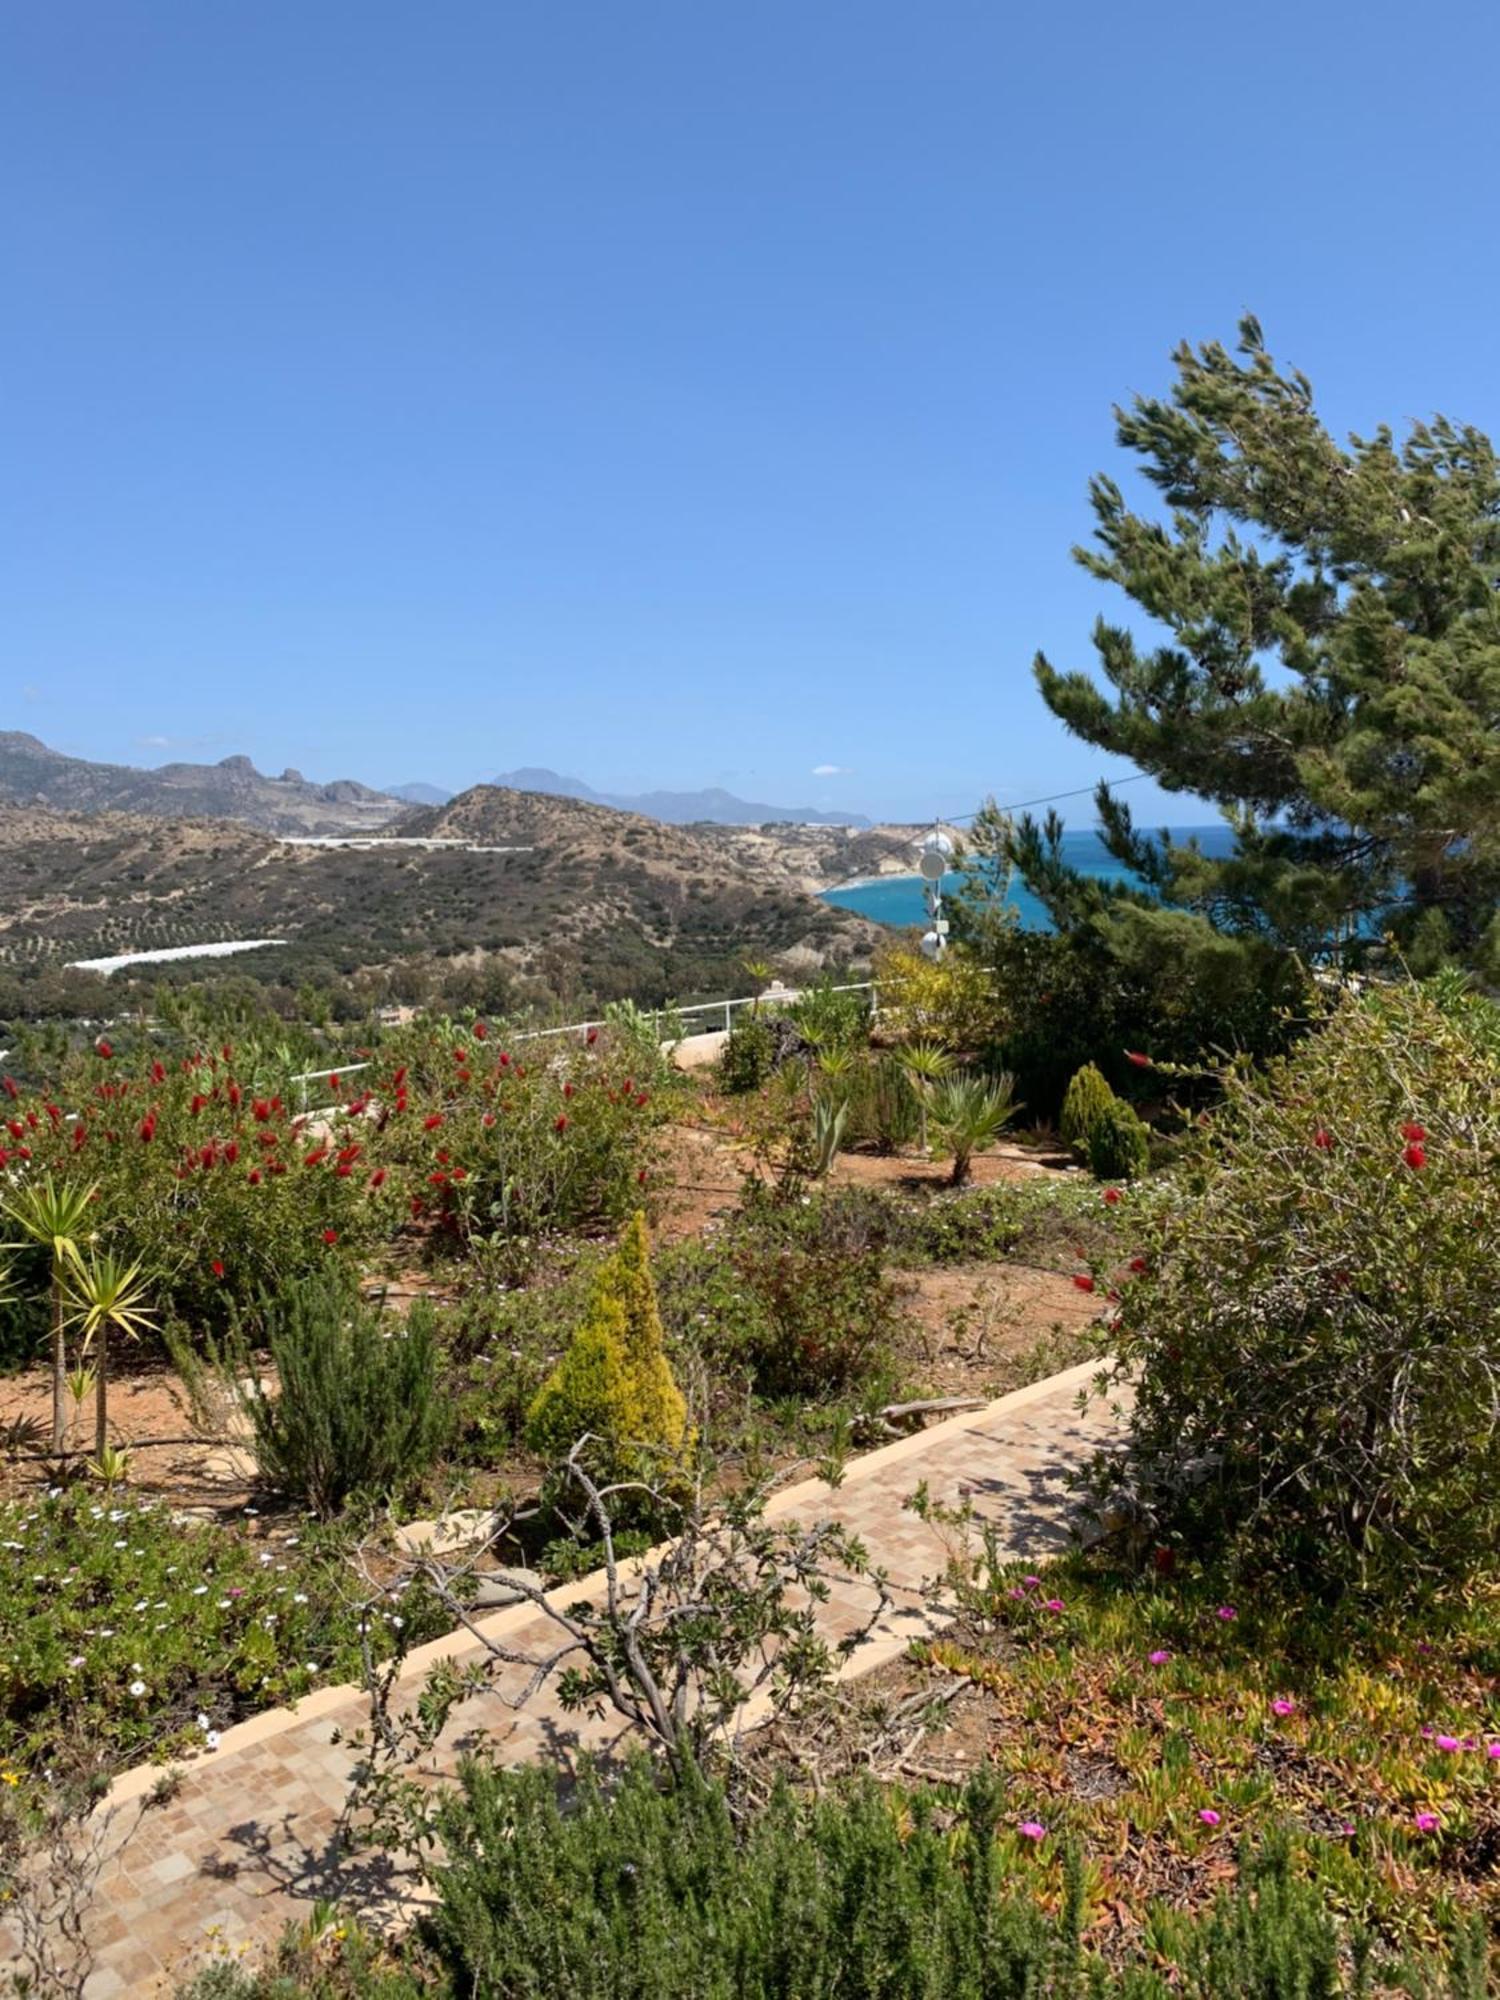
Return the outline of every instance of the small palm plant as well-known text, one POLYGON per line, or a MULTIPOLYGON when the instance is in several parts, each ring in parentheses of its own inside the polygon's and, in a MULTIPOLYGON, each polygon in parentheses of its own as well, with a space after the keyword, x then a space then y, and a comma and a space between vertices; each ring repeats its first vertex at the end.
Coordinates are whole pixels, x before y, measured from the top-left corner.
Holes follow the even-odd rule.
POLYGON ((78 1255, 65 1280, 66 1296, 73 1309, 69 1320, 80 1327, 84 1352, 94 1349, 93 1380, 95 1399, 95 1464, 104 1465, 107 1455, 108 1342, 111 1330, 133 1339, 156 1329, 156 1322, 146 1304, 149 1285, 139 1262, 128 1263, 110 1252, 91 1252, 88 1256, 78 1255))
POLYGON ((0 1212, 31 1241, 46 1246, 51 1258, 52 1369, 53 1379, 53 1449, 60 1452, 66 1448, 67 1423, 66 1279, 79 1257, 79 1243, 97 1191, 96 1186, 56 1180, 49 1174, 0 1205, 0 1212))
POLYGON ((774 969, 769 962, 758 958, 748 958, 742 961, 742 969, 754 986, 751 1008, 752 1017, 759 1014, 762 993, 771 983, 774 977, 774 969))
POLYGON ((937 1041, 923 1040, 898 1049, 895 1056, 911 1084, 918 1103, 919 1117, 919 1142, 923 1154, 929 1150, 928 1125, 929 1097, 932 1089, 953 1074, 956 1066, 954 1056, 937 1041))
POLYGON ((973 1154, 989 1146, 1022 1107, 1014 1100, 1014 1078, 1007 1072, 991 1083, 973 1075, 953 1075, 930 1089, 931 1122, 954 1160, 948 1183, 957 1188, 968 1181, 973 1154))

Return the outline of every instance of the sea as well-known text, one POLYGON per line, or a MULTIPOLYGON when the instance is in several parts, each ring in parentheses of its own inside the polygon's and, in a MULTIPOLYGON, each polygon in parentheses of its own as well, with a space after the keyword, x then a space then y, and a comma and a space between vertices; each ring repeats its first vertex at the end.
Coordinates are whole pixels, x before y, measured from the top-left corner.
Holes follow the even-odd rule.
MULTIPOLYGON (((916 874, 875 877, 825 891, 822 899, 891 927, 925 926, 927 919, 922 878, 916 874)), ((1063 834, 1062 857, 1083 874, 1108 880, 1134 883, 1138 879, 1109 854, 1096 830, 1082 829, 1063 834)), ((1178 844, 1195 838, 1208 856, 1229 855, 1233 845, 1233 831, 1221 823, 1168 829, 1171 838, 1178 844)), ((1009 898, 1024 929, 1051 930, 1052 926, 1046 911, 1019 878, 1014 880, 1009 898)), ((943 880, 944 895, 954 895, 963 884, 962 871, 951 871, 943 880)))

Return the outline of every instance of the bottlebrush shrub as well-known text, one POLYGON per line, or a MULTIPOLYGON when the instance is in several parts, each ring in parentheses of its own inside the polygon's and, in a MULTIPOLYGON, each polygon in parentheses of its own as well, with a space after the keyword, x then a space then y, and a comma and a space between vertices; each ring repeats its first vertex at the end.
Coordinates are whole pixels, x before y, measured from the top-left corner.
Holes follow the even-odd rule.
POLYGON ((1192 1546, 1226 1550, 1263 1575, 1297 1576, 1316 1589, 1402 1595, 1456 1582, 1494 1560, 1500 1544, 1500 1289, 1495 1280, 1495 1245, 1500 1242, 1500 1066, 1419 987, 1408 985, 1334 1005, 1315 1033, 1264 1072, 1232 1071, 1222 1108, 1189 1149, 1180 1174, 1181 1195, 1140 1246, 1139 1273, 1124 1286, 1116 1331, 1117 1375, 1136 1391, 1128 1456, 1099 1468, 1106 1486, 1125 1482, 1192 1546))
POLYGON ((393 1232, 401 1218, 396 1191, 376 1180, 368 1157, 372 1131, 360 1101, 313 1121, 297 1118, 278 1092, 239 1080, 232 1047, 168 1057, 140 1054, 129 1067, 92 1049, 69 1062, 53 1095, 6 1097, 0 1137, 0 1169, 27 1177, 50 1172, 62 1180, 96 1183, 98 1226, 105 1245, 142 1262, 152 1279, 154 1304, 162 1317, 219 1332, 237 1316, 253 1327, 264 1299, 286 1281, 315 1272, 393 1232))
POLYGON ((460 1237, 521 1239, 622 1225, 636 1207, 652 1205, 660 1180, 655 1138, 666 1111, 660 1092, 630 1064, 630 1035, 606 1028, 591 1042, 568 1036, 507 1047, 500 1029, 490 1029, 482 1039, 446 1021, 425 1021, 384 1044, 380 1068, 362 1078, 377 1105, 375 1155, 391 1170, 413 1215, 436 1221, 460 1237))

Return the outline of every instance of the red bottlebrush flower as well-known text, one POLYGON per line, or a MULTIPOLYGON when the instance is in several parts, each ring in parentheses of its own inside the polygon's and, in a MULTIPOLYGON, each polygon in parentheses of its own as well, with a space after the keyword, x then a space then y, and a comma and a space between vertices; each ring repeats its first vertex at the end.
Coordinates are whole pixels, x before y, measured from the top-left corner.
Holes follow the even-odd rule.
POLYGON ((268 1163, 267 1171, 274 1175, 284 1175, 287 1170, 286 1162, 279 1160, 273 1160, 268 1163))
POLYGON ((424 1204, 421 1196, 413 1195, 410 1199, 410 1212, 413 1219, 420 1217, 423 1212, 424 1204))
POLYGON ((1421 1144, 1414 1142, 1407 1145, 1402 1154, 1405 1165, 1412 1170, 1419 1170, 1425 1167, 1427 1155, 1424 1148, 1421 1144))
POLYGON ((18 1140, 24 1137, 26 1127, 20 1119, 7 1120, 7 1128, 11 1136, 18 1140))
POLYGON ((34 1131, 38 1129, 40 1124, 40 1120, 34 1109, 29 1109, 26 1113, 26 1123, 29 1128, 34 1131))
POLYGON ((392 1080, 392 1088, 399 1090, 406 1080, 408 1073, 407 1067, 403 1065, 396 1071, 392 1080))
POLYGON ((55 1127, 60 1121, 62 1116, 60 1108, 56 1103, 48 1101, 44 1103, 45 1112, 55 1127))
POLYGON ((14 1078, 7 1074, 3 1078, 3 1087, 7 1096, 14 1100, 19 1097, 19 1090, 14 1078))
POLYGON ((438 1164, 446 1166, 450 1160, 450 1152, 446 1149, 439 1149, 435 1155, 435 1159, 438 1164))
POLYGON ((141 1142, 148 1143, 154 1139, 156 1128, 155 1116, 148 1114, 140 1123, 138 1127, 138 1137, 141 1142))
POLYGON ((457 1081, 461 1083, 466 1084, 471 1081, 471 1073, 469 1069, 465 1068, 461 1068, 457 1073, 457 1081))
POLYGON ((571 1099, 574 1093, 574 1087, 571 1082, 566 1082, 563 1087, 563 1095, 565 1099, 571 1099))
POLYGON ((358 1143, 352 1143, 339 1151, 338 1158, 340 1163, 350 1163, 358 1159, 362 1151, 362 1146, 358 1143))
POLYGON ((32 1158, 32 1153, 30 1148, 23 1145, 16 1149, 16 1156, 23 1161, 29 1162, 32 1158))
POLYGON ((331 1228, 325 1228, 322 1233, 322 1240, 326 1246, 332 1247, 338 1241, 338 1232, 331 1228))
POLYGON ((150 1070, 151 1080, 159 1084, 164 1083, 166 1079, 165 1067, 160 1060, 154 1060, 151 1066, 150 1070))
POLYGON ((397 1091, 394 1107, 396 1112, 404 1112, 408 1106, 408 1094, 404 1091, 397 1091))
POLYGON ((252 1100, 252 1117, 255 1122, 263 1124, 269 1122, 272 1115, 271 1106, 269 1100, 261 1098, 252 1100))
POLYGON ((455 1183, 459 1182, 467 1178, 467 1170, 460 1166, 452 1169, 450 1178, 455 1183))
POLYGON ((627 1099, 634 1093, 634 1083, 633 1078, 626 1077, 622 1089, 622 1095, 627 1099))
POLYGON ((491 1111, 487 1111, 482 1114, 481 1123, 486 1128, 493 1127, 496 1121, 495 1113, 491 1111))
POLYGON ((330 1092, 337 1092, 340 1086, 340 1078, 338 1072, 330 1073, 330 1075, 327 1080, 330 1088, 330 1092))
POLYGON ((225 1273, 225 1266, 222 1260, 216 1259, 212 1261, 211 1268, 214 1277, 218 1280, 223 1280, 225 1273))
POLYGON ((637 1172, 637 1179, 638 1185, 645 1185, 648 1178, 647 1170, 643 1168, 637 1172))
POLYGON ((272 1130, 263 1130, 259 1135, 259 1142, 262 1148, 274 1148, 278 1143, 278 1135, 272 1130))
POLYGON ((424 1130, 431 1131, 438 1129, 444 1122, 443 1113, 433 1113, 424 1118, 423 1123, 424 1130))
POLYGON ((440 1169, 427 1176, 428 1184, 437 1187, 442 1187, 448 1185, 448 1175, 440 1169))
POLYGON ((1125 1052, 1127 1060, 1133 1065, 1140 1068, 1148 1068, 1152 1066, 1153 1060, 1149 1055, 1142 1052, 1127 1050, 1125 1052))
POLYGON ((327 1146, 321 1146, 311 1150, 304 1156, 302 1164, 309 1167, 319 1164, 327 1156, 328 1150, 327 1146))
POLYGON ((635 1101, 637 1108, 644 1108, 649 1104, 650 1100, 649 1093, 642 1092, 637 1095, 635 1101))
POLYGON ((1326 1128, 1320 1127, 1314 1132, 1312 1142, 1315 1147, 1324 1151, 1332 1151, 1334 1141, 1331 1134, 1326 1128))
POLYGON ((369 1178, 368 1186, 373 1190, 383 1186, 387 1177, 387 1169, 379 1168, 369 1178))
POLYGON ((1095 1280, 1091 1275, 1084 1273, 1074 1274, 1072 1281, 1075 1287, 1086 1293, 1092 1293, 1095 1289, 1095 1280))
POLYGON ((1113 1206, 1117 1205, 1121 1198, 1120 1189, 1113 1187, 1107 1187, 1103 1192, 1102 1197, 1106 1205, 1113 1206))
POLYGON ((108 1040, 102 1037, 96 1041, 95 1048, 96 1052, 101 1058, 108 1060, 112 1058, 114 1052, 112 1046, 108 1040))
POLYGON ((511 1062, 511 1057, 509 1053, 503 1051, 499 1054, 498 1061, 500 1066, 505 1067, 509 1066, 511 1062))
POLYGON ((243 1093, 240 1085, 236 1082, 231 1081, 228 1086, 227 1094, 230 1106, 237 1111, 241 1105, 243 1093))
POLYGON ((259 1168, 252 1168, 249 1172, 247 1177, 249 1185, 256 1186, 262 1184, 262 1174, 259 1168))
POLYGON ((220 1054, 223 1060, 227 1063, 232 1059, 232 1045, 226 1043, 221 1046, 220 1054))
POLYGON ((566 1131, 569 1122, 566 1115, 559 1115, 555 1122, 554 1128, 556 1132, 561 1133, 566 1131))
POLYGON ((81 1121, 74 1125, 72 1132, 72 1149, 75 1153, 82 1150, 87 1140, 87 1128, 81 1121))
POLYGON ((1176 1551, 1166 1546, 1157 1546, 1153 1552, 1153 1565, 1158 1574, 1170 1574, 1176 1569, 1176 1551))
POLYGON ((352 1166, 346 1162, 338 1162, 335 1167, 335 1176, 341 1178, 349 1178, 352 1174, 352 1166))
POLYGON ((1408 1122, 1402 1124, 1400 1128, 1401 1136, 1406 1140, 1413 1143, 1419 1143, 1425 1140, 1427 1134, 1424 1126, 1418 1123, 1408 1122))
POLYGON ((595 1027, 590 1027, 587 1031, 585 1037, 585 1045, 591 1047, 597 1043, 599 1035, 599 1030, 595 1027))
POLYGON ((118 1143, 119 1135, 117 1131, 107 1128, 104 1134, 105 1140, 109 1143, 118 1143))
POLYGON ((199 1115, 209 1101, 207 1097, 200 1093, 195 1093, 190 1102, 190 1115, 195 1116, 199 1115))
POLYGON ((1145 1273, 1148 1267, 1146 1259, 1139 1255, 1132 1258, 1129 1262, 1128 1268, 1133 1274, 1140 1275, 1145 1273))
POLYGON ((473 1026, 472 1032, 475 1039, 482 1042, 487 1038, 488 1029, 484 1021, 476 1021, 473 1026))
POLYGON ((232 1165, 237 1162, 239 1155, 239 1147, 236 1141, 231 1140, 224 1145, 223 1156, 225 1162, 232 1165))
POLYGON ((214 1144, 209 1144, 201 1149, 198 1157, 200 1166, 204 1169, 210 1169, 216 1164, 217 1154, 214 1144))
POLYGON ((468 1052, 464 1044, 456 1044, 452 1052, 456 1062, 463 1065, 468 1059, 468 1052))

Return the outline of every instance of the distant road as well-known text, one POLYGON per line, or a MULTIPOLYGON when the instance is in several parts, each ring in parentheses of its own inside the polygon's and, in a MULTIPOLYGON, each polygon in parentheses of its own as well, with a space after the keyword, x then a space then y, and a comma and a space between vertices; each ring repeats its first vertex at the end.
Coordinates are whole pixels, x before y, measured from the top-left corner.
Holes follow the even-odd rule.
POLYGON ((533 845, 517 846, 487 845, 449 837, 431 837, 427 838, 353 834, 349 835, 307 836, 274 835, 278 844, 318 848, 342 848, 368 850, 391 848, 405 848, 499 854, 523 853, 536 851, 533 845))

